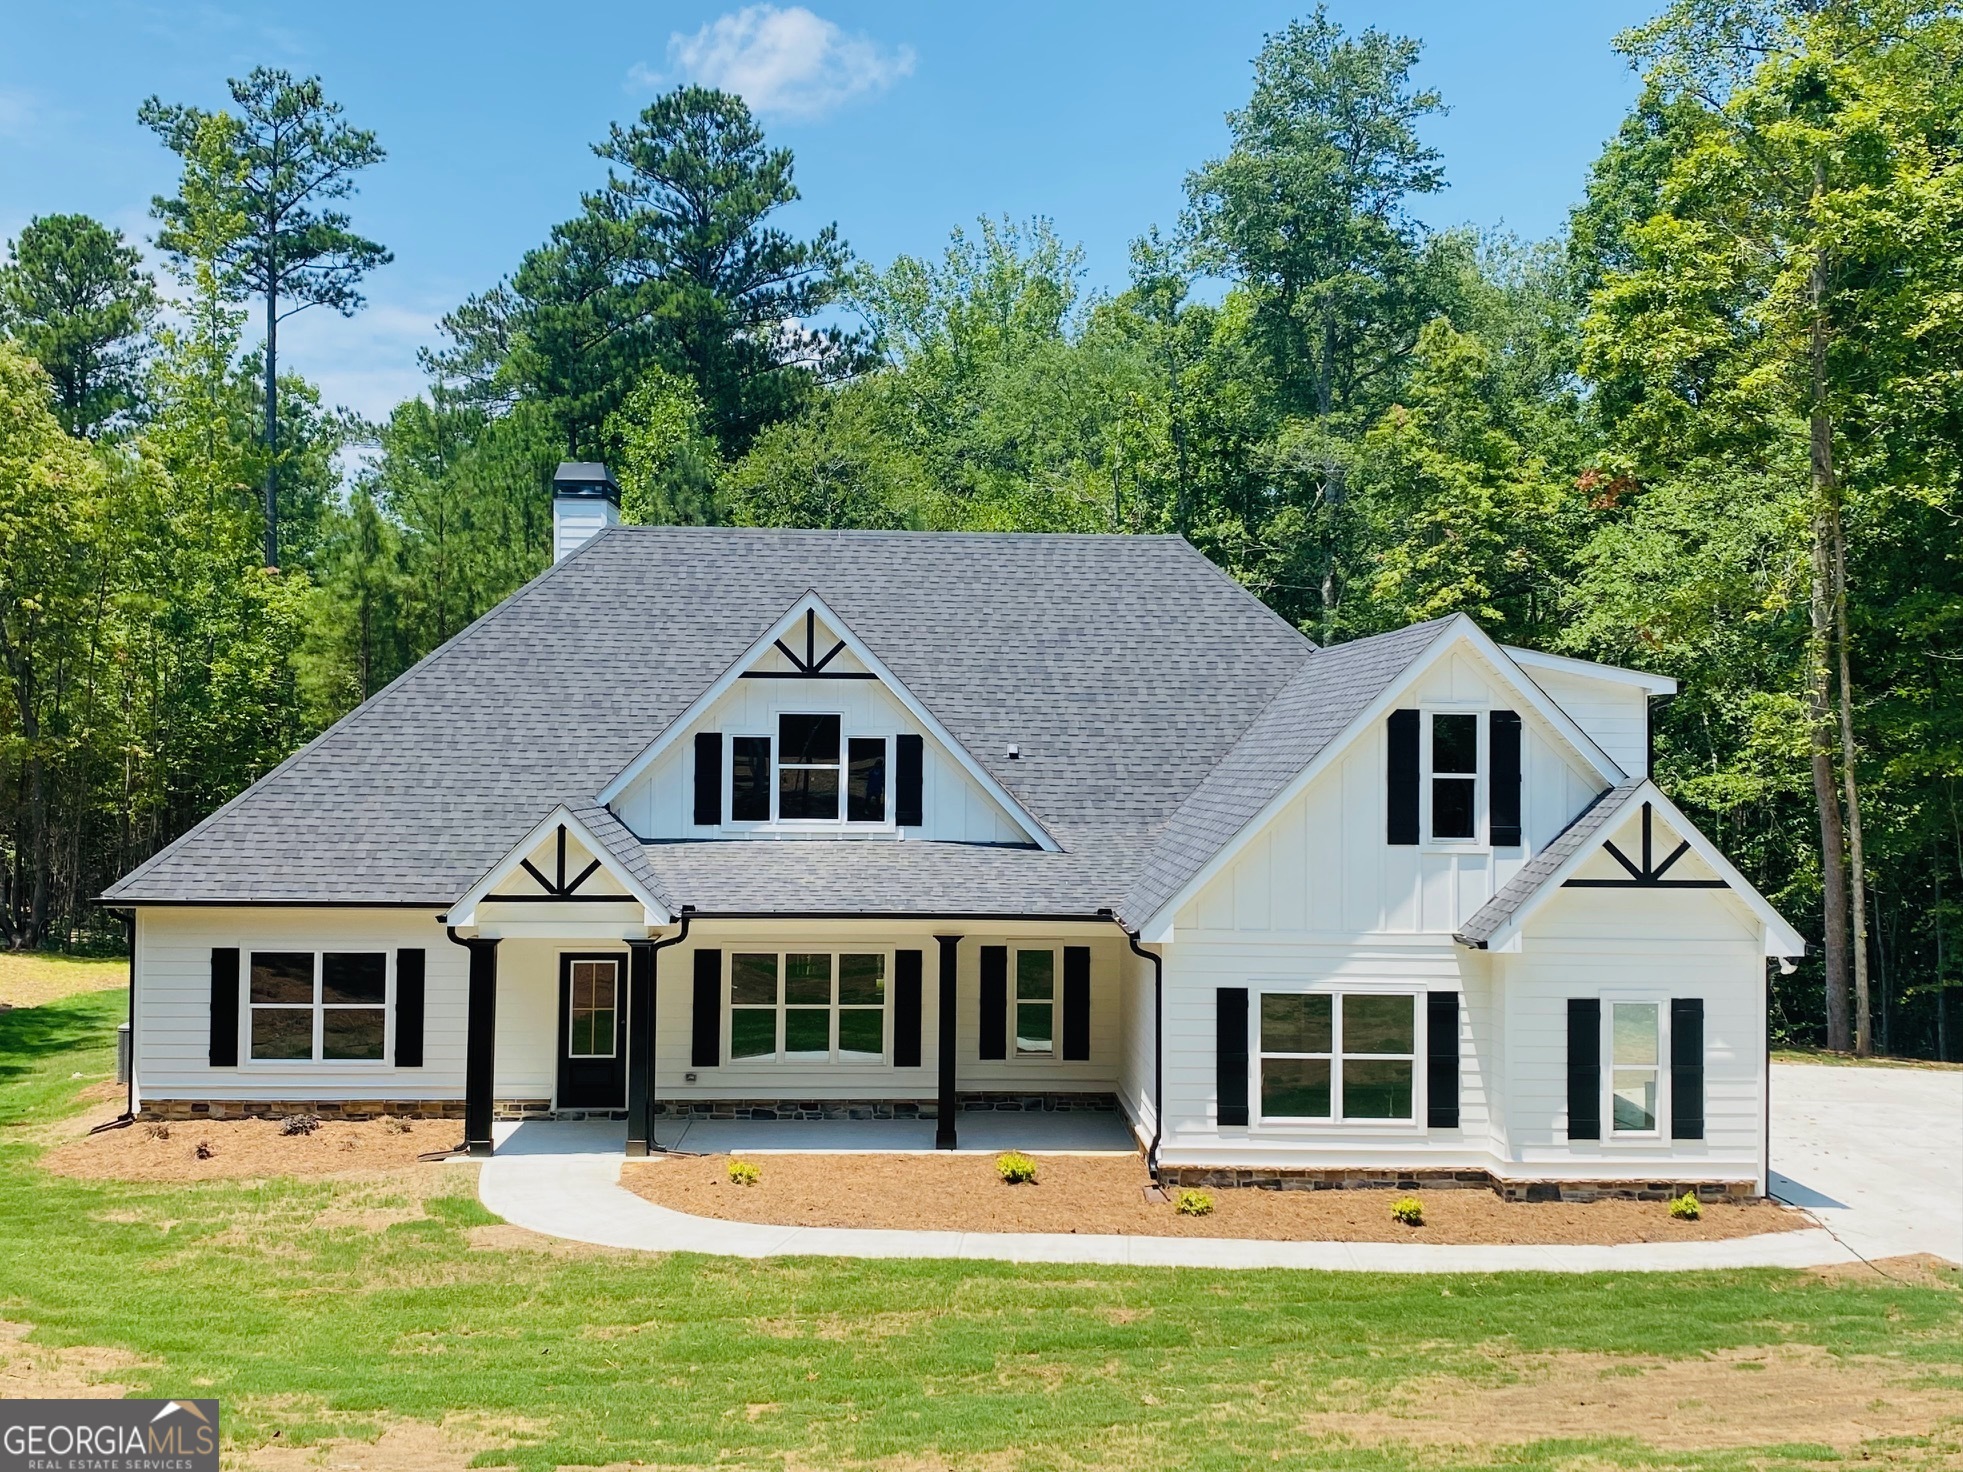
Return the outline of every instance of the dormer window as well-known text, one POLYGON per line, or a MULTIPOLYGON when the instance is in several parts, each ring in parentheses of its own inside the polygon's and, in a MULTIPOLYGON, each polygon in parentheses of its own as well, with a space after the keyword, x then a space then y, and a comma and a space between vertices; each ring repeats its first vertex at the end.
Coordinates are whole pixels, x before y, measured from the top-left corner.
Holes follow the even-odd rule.
MULTIPOLYGON (((728 810, 730 821, 739 824, 884 824, 889 822, 888 773, 891 739, 885 736, 846 735, 840 714, 787 712, 778 715, 775 736, 735 734, 728 737, 728 810)), ((698 744, 698 777, 703 770, 703 755, 698 744)), ((708 735, 712 747, 724 738, 708 735)), ((698 823, 705 813, 698 804, 698 823)))

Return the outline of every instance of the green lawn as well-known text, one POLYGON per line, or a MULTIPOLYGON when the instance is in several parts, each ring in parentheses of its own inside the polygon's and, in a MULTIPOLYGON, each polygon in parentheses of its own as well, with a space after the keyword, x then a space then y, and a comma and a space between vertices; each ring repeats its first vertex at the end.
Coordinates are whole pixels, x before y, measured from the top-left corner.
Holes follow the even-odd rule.
MULTIPOLYGON (((1406 1277, 803 1260, 769 1263, 473 1247, 468 1229, 490 1221, 455 1166, 456 1195, 402 1193, 393 1222, 345 1220, 359 1189, 337 1182, 159 1186, 84 1183, 38 1170, 35 1139, 108 1069, 122 997, 105 992, 0 1015, 0 1318, 34 1325, 34 1345, 123 1348, 150 1366, 117 1373, 136 1393, 217 1395, 235 1454, 273 1437, 372 1436, 394 1422, 474 1415, 515 1433, 517 1446, 479 1460, 535 1468, 628 1461, 745 1467, 1238 1468, 1258 1463, 1324 1468, 1465 1467, 1543 1468, 1805 1466, 1830 1459, 1822 1445, 1659 1454, 1626 1437, 1546 1440, 1518 1448, 1432 1452, 1327 1434, 1318 1412, 1368 1410, 1415 1388, 1504 1389, 1540 1354, 1716 1356, 1748 1346, 1819 1345, 1849 1364, 1884 1356, 1888 1373, 1963 1392, 1963 1300, 1954 1289, 1762 1272, 1697 1275, 1406 1277)), ((1881 1459, 1931 1467, 1963 1451, 1963 1431, 1930 1423, 1923 1434, 1867 1448, 1881 1459)))

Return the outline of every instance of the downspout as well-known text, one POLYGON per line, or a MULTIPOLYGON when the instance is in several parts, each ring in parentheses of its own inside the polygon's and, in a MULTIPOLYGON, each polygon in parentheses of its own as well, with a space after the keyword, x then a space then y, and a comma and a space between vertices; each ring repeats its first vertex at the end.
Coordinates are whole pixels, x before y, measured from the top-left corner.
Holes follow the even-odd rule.
POLYGON ((122 1119, 133 1121, 135 1117, 134 1097, 137 1053, 137 1038, 135 1028, 136 963, 135 952, 137 922, 136 912, 133 908, 126 913, 125 921, 126 941, 129 953, 127 1011, 128 1041, 126 1107, 122 1119))
POLYGON ((1148 1169, 1156 1185, 1160 1180, 1159 1160, 1163 1129, 1163 956, 1142 948, 1137 932, 1124 927, 1113 915, 1113 919, 1125 933, 1131 952, 1153 963, 1154 977, 1154 1131, 1147 1155, 1148 1169))
POLYGON ((651 962, 649 1014, 646 1024, 647 1034, 647 1094, 645 1104, 648 1116, 644 1121, 647 1147, 650 1154, 666 1153, 655 1138, 652 1120, 657 1091, 656 1021, 658 1017, 659 953, 662 949, 678 945, 687 939, 693 914, 693 906, 683 906, 679 914, 679 928, 675 936, 652 942, 650 946, 651 962))

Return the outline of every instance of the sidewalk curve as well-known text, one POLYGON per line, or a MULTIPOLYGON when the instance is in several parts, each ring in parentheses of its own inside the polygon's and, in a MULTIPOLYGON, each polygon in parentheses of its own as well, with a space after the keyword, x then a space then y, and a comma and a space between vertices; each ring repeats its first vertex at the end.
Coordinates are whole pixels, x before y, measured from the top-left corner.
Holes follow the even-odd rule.
POLYGON ((1720 1241, 1590 1246, 1502 1245, 1262 1241, 1248 1239, 856 1229, 751 1224, 698 1217, 655 1205, 620 1185, 621 1157, 616 1153, 496 1155, 482 1165, 478 1192, 484 1205, 509 1223, 555 1237, 618 1248, 756 1258, 785 1255, 960 1259, 1208 1268, 1284 1268, 1380 1272, 1669 1271, 1755 1267, 1799 1268, 1856 1261, 1857 1255, 1817 1227, 1720 1241))

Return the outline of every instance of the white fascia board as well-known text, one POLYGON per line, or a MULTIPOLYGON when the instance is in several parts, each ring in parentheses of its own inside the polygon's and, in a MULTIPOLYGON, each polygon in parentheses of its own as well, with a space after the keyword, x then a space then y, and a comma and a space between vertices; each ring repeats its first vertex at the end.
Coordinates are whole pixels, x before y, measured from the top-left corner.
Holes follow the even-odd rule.
POLYGON ((1676 694, 1680 686, 1677 679, 1624 667, 1526 649, 1515 646, 1501 645, 1507 655, 1523 668, 1631 686, 1655 696, 1676 694))
POLYGON ((1488 951, 1521 951, 1525 925, 1532 915, 1611 839, 1620 822, 1646 802, 1690 846, 1690 850, 1717 875, 1763 927, 1764 954, 1770 957, 1795 957, 1805 954, 1805 941, 1735 867, 1649 779, 1632 790, 1613 819, 1604 823, 1594 836, 1559 866, 1486 942, 1488 951))
POLYGON ((518 872, 522 861, 562 823, 600 865, 601 869, 628 891, 628 896, 643 906, 646 926, 665 926, 674 920, 664 905, 614 857, 612 853, 572 811, 563 804, 556 807, 452 906, 445 922, 455 929, 477 925, 476 909, 498 885, 518 872))
POLYGON ((993 777, 821 598, 815 590, 808 591, 603 788, 595 800, 607 807, 726 693, 776 642, 813 612, 857 658, 975 781, 1011 815, 1030 840, 1046 852, 1060 852, 1060 846, 1037 819, 993 777))
POLYGON ((1161 943, 1171 938, 1175 914, 1237 857, 1253 835, 1257 834, 1360 737, 1384 717, 1434 663, 1460 642, 1469 643, 1505 686, 1563 737, 1609 786, 1625 779, 1627 775, 1527 676, 1512 666, 1504 651, 1467 616, 1460 613, 1447 622, 1431 644, 1408 664, 1403 672, 1197 872, 1170 900, 1138 926, 1141 943, 1161 943))

